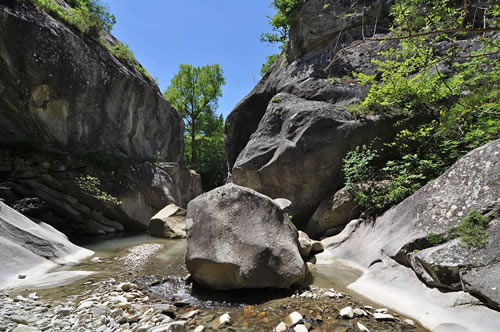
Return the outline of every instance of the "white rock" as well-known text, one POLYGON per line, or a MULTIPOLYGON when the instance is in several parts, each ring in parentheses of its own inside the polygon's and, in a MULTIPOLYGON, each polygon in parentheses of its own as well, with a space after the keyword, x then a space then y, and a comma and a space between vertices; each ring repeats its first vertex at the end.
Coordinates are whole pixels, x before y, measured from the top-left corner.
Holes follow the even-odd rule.
POLYGON ((376 308, 375 313, 381 313, 385 314, 388 313, 388 309, 384 308, 379 308, 381 309, 377 309, 376 308))
POLYGON ((308 330, 305 325, 301 324, 299 324, 294 327, 294 332, 308 332, 308 330))
POLYGON ((375 312, 373 315, 376 320, 395 320, 395 317, 389 314, 385 313, 379 313, 375 312))
POLYGON ((357 308, 353 310, 354 314, 357 316, 368 316, 368 313, 365 311, 359 308, 357 308))
POLYGON ((404 323, 408 324, 406 325, 414 326, 415 324, 415 322, 413 320, 409 319, 404 319, 404 323))
POLYGON ((197 310, 192 310, 194 311, 191 311, 182 315, 181 316, 182 319, 189 319, 193 317, 199 313, 201 311, 197 310))
POLYGON ((342 309, 341 309, 339 313, 342 318, 347 318, 352 319, 354 316, 354 312, 352 308, 352 307, 349 306, 342 309))
POLYGON ((83 310, 91 307, 94 306, 94 302, 92 301, 84 301, 82 302, 81 302, 77 309, 78 310, 83 310))
POLYGON ((19 324, 16 328, 11 331, 14 332, 41 332, 37 328, 28 326, 21 324, 19 324))
POLYGON ((196 327, 193 332, 204 332, 205 328, 203 325, 200 325, 196 327))
POLYGON ((303 322, 303 318, 301 314, 297 312, 292 312, 292 313, 288 315, 285 319, 285 323, 287 326, 288 327, 292 327, 298 324, 303 322))
POLYGON ((369 329, 359 322, 357 322, 357 326, 359 331, 362 332, 370 332, 369 329))
POLYGON ((231 316, 227 313, 226 313, 222 315, 218 318, 218 326, 219 328, 227 325, 230 325, 232 321, 231 316))
POLYGON ((183 332, 187 331, 187 321, 176 321, 169 323, 160 325, 149 330, 149 332, 183 332))
POLYGON ((273 330, 275 332, 287 332, 288 330, 288 329, 285 323, 284 322, 280 322, 273 330))

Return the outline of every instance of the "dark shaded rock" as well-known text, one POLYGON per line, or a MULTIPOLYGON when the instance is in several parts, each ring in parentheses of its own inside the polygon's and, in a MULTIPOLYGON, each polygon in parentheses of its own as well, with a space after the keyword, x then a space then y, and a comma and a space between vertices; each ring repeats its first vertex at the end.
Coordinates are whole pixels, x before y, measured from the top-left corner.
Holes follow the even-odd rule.
POLYGON ((306 268, 298 249, 297 230, 284 211, 271 199, 250 189, 231 184, 227 184, 197 197, 189 203, 187 211, 187 234, 186 265, 193 279, 203 286, 216 289, 259 288, 273 287, 284 288, 305 280, 306 268))
POLYGON ((199 175, 182 168, 177 163, 160 163, 156 166, 149 162, 120 159, 111 159, 105 164, 100 160, 71 157, 65 154, 47 153, 32 151, 17 151, 0 149, 0 162, 4 170, 0 174, 0 180, 4 179, 14 195, 5 202, 34 219, 46 222, 71 237, 118 232, 125 230, 145 230, 151 217, 158 211, 170 203, 185 207, 188 201, 201 193, 201 183, 199 175), (99 180, 97 188, 101 193, 94 193, 83 190, 79 183, 82 177, 87 184, 86 176, 99 180), (19 171, 33 173, 31 178, 18 177, 19 171), (111 196, 121 203, 117 204, 110 200, 111 196))
POLYGON ((480 298, 488 305, 499 311, 500 309, 500 288, 498 280, 500 273, 500 263, 496 262, 496 263, 485 266, 473 268, 469 270, 462 270, 460 276, 464 290, 480 298))
POLYGON ((342 168, 342 160, 348 151, 359 144, 366 143, 377 137, 385 137, 393 135, 396 130, 393 125, 394 117, 370 116, 361 121, 355 119, 350 113, 340 110, 331 104, 324 102, 306 100, 287 93, 279 93, 274 97, 261 121, 257 130, 251 137, 245 148, 239 155, 233 168, 233 183, 251 188, 273 198, 282 197, 292 201, 292 212, 296 225, 303 227, 322 199, 330 191, 343 186, 342 168))
POLYGON ((316 238, 327 233, 327 231, 331 232, 336 231, 336 233, 340 232, 342 229, 350 220, 358 218, 360 214, 360 210, 357 202, 351 198, 344 187, 336 192, 333 196, 327 196, 320 204, 307 224, 305 228, 306 233, 310 236, 316 238))
MULTIPOLYGON (((142 76, 134 66, 123 64, 95 40, 83 36, 78 32, 39 10, 28 1, 13 1, 0 3, 0 104, 0 141, 5 144, 26 142, 45 148, 74 152, 102 151, 135 158, 150 158, 158 153, 162 160, 172 161, 183 165, 183 122, 179 113, 174 110, 162 96, 156 85, 142 76)), ((115 39, 109 35, 102 38, 116 44, 115 39)))

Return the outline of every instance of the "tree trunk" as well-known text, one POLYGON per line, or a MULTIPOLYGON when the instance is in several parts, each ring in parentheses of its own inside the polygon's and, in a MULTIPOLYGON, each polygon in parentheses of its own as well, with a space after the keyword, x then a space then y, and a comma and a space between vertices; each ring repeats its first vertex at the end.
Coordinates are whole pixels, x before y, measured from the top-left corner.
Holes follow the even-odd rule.
POLYGON ((191 132, 191 168, 196 168, 197 157, 195 140, 196 134, 195 125, 195 121, 193 117, 192 121, 191 132))

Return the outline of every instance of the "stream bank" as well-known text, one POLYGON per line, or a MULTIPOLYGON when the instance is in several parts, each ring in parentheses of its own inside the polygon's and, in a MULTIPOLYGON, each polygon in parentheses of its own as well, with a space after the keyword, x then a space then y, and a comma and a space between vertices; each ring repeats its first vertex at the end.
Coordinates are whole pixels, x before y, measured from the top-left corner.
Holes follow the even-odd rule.
POLYGON ((202 324, 206 331, 218 330, 218 319, 227 312, 231 318, 231 323, 219 329, 223 331, 271 331, 292 312, 299 312, 303 317, 304 325, 311 331, 358 331, 358 322, 372 331, 426 331, 421 327, 409 325, 395 312, 389 312, 395 320, 385 321, 374 320, 373 313, 380 307, 346 294, 342 289, 359 276, 358 272, 341 266, 335 271, 318 266, 317 281, 309 288, 296 288, 285 291, 281 290, 217 292, 200 289, 189 282, 184 264, 185 240, 164 240, 142 236, 114 239, 84 246, 96 252, 94 257, 72 267, 61 267, 57 271, 68 270, 91 271, 98 272, 68 285, 47 289, 19 289, 6 291, 0 295, 0 331, 10 331, 23 324, 34 329, 25 331, 191 331, 202 324), (348 306, 365 311, 367 316, 356 316, 350 320, 340 317, 340 311, 348 306), (326 275, 331 273, 333 277, 329 279, 326 275))

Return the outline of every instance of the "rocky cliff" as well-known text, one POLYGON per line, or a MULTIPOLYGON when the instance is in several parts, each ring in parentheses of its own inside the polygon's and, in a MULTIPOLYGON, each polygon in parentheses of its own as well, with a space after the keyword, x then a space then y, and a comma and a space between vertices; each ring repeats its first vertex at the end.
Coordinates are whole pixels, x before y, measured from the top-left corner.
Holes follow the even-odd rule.
POLYGON ((84 37, 76 31, 36 8, 29 1, 14 1, 0 4, 0 65, 2 69, 0 76, 0 141, 7 144, 25 142, 56 150, 79 152, 105 151, 129 157, 149 158, 158 153, 163 160, 183 163, 183 125, 181 117, 163 98, 155 84, 145 79, 134 67, 122 63, 95 40, 84 37))
POLYGON ((51 223, 70 233, 85 234, 109 233, 126 229, 143 229, 151 216, 170 202, 184 207, 189 200, 201 192, 200 178, 184 167, 183 121, 179 113, 164 99, 155 83, 139 72, 133 64, 120 61, 103 44, 115 45, 118 41, 106 32, 102 31, 100 41, 82 34, 79 30, 56 19, 37 8, 29 1, 3 1, 0 5, 0 123, 1 162, 0 179, 3 190, 0 196, 32 216, 51 223), (78 178, 88 178, 91 183, 78 183, 78 178), (114 197, 119 204, 110 203, 109 197, 114 197), (41 208, 24 208, 31 203, 41 208), (109 160, 115 161, 111 168, 106 165, 109 160))
POLYGON ((366 96, 366 90, 349 77, 353 71, 374 74, 377 67, 371 62, 380 50, 390 47, 390 42, 382 46, 372 42, 356 49, 325 71, 334 53, 335 44, 340 38, 342 43, 348 44, 362 37, 362 26, 366 36, 387 31, 390 24, 386 14, 390 1, 326 1, 312 0, 306 2, 292 25, 288 58, 283 55, 252 91, 234 109, 226 120, 226 146, 229 167, 234 183, 254 189, 274 198, 283 197, 292 200, 294 221, 302 229, 322 200, 342 187, 342 159, 349 150, 358 145, 370 142, 375 136, 385 140, 391 138, 398 130, 393 124, 400 118, 394 115, 358 117, 351 112, 352 107, 366 96))

